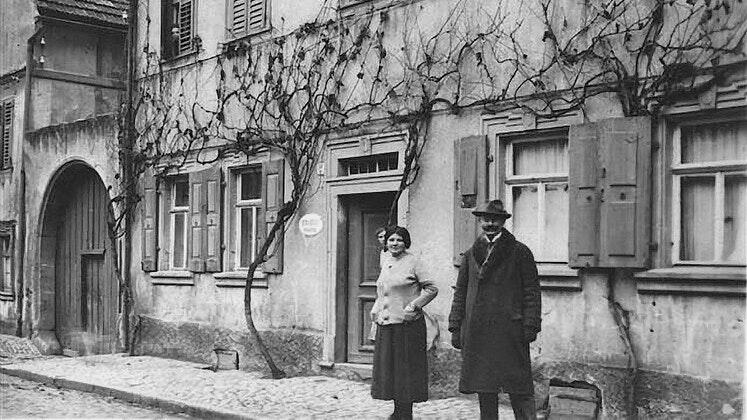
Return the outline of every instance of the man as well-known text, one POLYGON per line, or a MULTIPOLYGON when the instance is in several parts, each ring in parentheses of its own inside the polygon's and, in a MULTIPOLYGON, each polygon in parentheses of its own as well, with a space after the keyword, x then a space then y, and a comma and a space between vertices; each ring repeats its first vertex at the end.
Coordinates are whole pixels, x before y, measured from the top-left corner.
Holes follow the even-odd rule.
POLYGON ((533 385, 529 355, 529 343, 535 340, 541 324, 541 296, 536 265, 531 251, 502 226, 511 215, 505 210, 501 200, 494 200, 479 206, 473 213, 479 218, 482 232, 470 249, 465 252, 460 266, 449 321, 449 330, 452 334, 452 345, 463 352, 459 390, 463 393, 478 393, 481 419, 498 419, 498 393, 502 390, 509 394, 516 419, 536 419, 533 385))

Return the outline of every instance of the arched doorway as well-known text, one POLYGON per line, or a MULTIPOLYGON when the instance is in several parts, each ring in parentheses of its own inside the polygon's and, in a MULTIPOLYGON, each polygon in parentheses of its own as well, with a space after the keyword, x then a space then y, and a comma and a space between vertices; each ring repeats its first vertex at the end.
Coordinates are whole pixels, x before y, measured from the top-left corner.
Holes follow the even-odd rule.
POLYGON ((41 243, 42 287, 48 296, 53 293, 54 300, 48 298, 42 324, 53 324, 56 337, 61 347, 82 354, 95 354, 113 352, 116 348, 117 337, 116 322, 118 311, 118 284, 107 219, 110 211, 108 195, 104 185, 97 173, 87 165, 77 162, 68 164, 58 171, 51 184, 44 209, 41 243))

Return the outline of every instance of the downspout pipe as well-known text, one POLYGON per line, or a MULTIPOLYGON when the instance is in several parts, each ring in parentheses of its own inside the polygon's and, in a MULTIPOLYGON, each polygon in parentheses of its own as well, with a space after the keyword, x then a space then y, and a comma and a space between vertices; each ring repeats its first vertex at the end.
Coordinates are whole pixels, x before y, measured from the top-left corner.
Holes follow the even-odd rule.
POLYGON ((134 300, 132 290, 131 266, 132 262, 132 228, 133 212, 137 201, 135 197, 135 179, 133 165, 134 141, 134 119, 133 100, 137 69, 136 65, 138 10, 138 1, 130 0, 129 5, 126 48, 127 76, 125 104, 126 108, 125 120, 122 126, 124 130, 120 147, 120 163, 123 175, 125 200, 125 229, 124 236, 122 278, 124 295, 123 300, 124 338, 126 349, 130 354, 134 354, 135 336, 135 319, 133 311, 134 300))
MULTIPOLYGON (((17 205, 18 217, 17 225, 18 239, 16 254, 16 287, 16 317, 16 335, 21 338, 24 334, 24 308, 26 307, 26 317, 29 322, 31 310, 30 299, 26 296, 25 273, 26 227, 26 178, 24 164, 25 160, 24 156, 25 152, 26 136, 30 128, 31 104, 31 91, 32 75, 34 67, 34 44, 42 29, 38 27, 27 41, 27 50, 24 93, 24 103, 21 146, 17 165, 20 178, 18 189, 18 201, 17 205)), ((31 332, 30 323, 26 332, 30 338, 31 332)))

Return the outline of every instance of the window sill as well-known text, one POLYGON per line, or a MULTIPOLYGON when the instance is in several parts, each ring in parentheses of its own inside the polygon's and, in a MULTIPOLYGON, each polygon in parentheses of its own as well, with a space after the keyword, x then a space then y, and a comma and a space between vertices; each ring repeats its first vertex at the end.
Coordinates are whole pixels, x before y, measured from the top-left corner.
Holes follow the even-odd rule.
POLYGON ((566 264, 558 264, 540 263, 537 266, 541 289, 548 290, 582 291, 581 281, 578 275, 578 270, 569 268, 566 264))
POLYGON ((230 34, 227 35, 226 41, 223 45, 223 51, 225 52, 233 48, 237 48, 242 42, 254 37, 262 35, 271 31, 272 27, 270 25, 266 25, 263 29, 257 29, 250 32, 245 33, 241 33, 235 36, 233 36, 230 34))
POLYGON ((187 52, 181 54, 176 56, 167 58, 163 58, 160 60, 160 64, 168 66, 174 65, 179 62, 185 60, 198 54, 198 50, 194 48, 194 50, 187 52))
MULTIPOLYGON (((217 287, 233 287, 244 288, 246 284, 247 271, 230 271, 228 272, 214 273, 215 283, 217 287)), ((255 271, 254 276, 254 280, 252 284, 252 288, 261 288, 266 289, 268 286, 267 275, 263 272, 259 271, 255 271)))
POLYGON ((15 300, 14 293, 11 291, 0 291, 0 301, 13 301, 15 300))
POLYGON ((151 284, 156 285, 194 285, 193 273, 186 271, 157 271, 150 273, 151 279, 151 284))
POLYGON ((673 267, 654 269, 636 273, 634 277, 636 281, 638 292, 644 294, 674 294, 678 293, 706 295, 711 294, 745 296, 746 275, 744 267, 693 266, 677 266, 673 267))

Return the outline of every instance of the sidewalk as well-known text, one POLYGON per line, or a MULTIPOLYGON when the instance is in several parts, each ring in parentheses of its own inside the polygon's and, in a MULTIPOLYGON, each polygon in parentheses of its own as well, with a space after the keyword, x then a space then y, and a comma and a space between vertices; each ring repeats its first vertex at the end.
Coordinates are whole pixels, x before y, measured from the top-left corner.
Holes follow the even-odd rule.
MULTIPOLYGON (((242 371, 211 371, 206 365, 147 356, 129 356, 122 354, 112 354, 72 358, 66 357, 46 357, 28 358, 0 366, 1 373, 72 389, 95 393, 174 412, 183 412, 195 417, 248 419, 261 418, 387 418, 393 408, 391 402, 371 400, 368 384, 323 376, 299 377, 276 380, 261 378, 259 373, 242 371)), ((476 400, 463 398, 448 398, 415 404, 414 417, 424 419, 469 419, 480 418, 476 400)), ((500 416, 504 419, 514 419, 509 407, 501 407, 500 416)))

